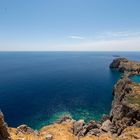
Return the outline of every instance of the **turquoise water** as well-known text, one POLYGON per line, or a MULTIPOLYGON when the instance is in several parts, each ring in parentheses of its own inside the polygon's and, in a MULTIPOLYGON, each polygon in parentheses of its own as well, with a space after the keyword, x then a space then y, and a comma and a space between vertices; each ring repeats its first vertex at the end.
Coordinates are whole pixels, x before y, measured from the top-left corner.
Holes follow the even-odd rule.
POLYGON ((132 75, 131 80, 137 83, 140 83, 140 76, 138 75, 139 76, 136 75, 134 76, 133 77, 132 75))
POLYGON ((52 123, 57 120, 61 116, 67 114, 72 116, 75 120, 81 119, 85 119, 85 121, 89 121, 93 119, 99 120, 103 114, 111 112, 110 111, 112 100, 112 92, 113 86, 120 77, 120 73, 113 71, 109 69, 109 65, 112 61, 114 59, 113 55, 118 55, 129 58, 135 60, 140 60, 140 56, 139 53, 100 52, 99 52, 0 52, 0 108, 3 112, 5 114, 5 118, 9 126, 15 127, 21 124, 26 124, 35 129, 38 129, 44 125, 52 123))

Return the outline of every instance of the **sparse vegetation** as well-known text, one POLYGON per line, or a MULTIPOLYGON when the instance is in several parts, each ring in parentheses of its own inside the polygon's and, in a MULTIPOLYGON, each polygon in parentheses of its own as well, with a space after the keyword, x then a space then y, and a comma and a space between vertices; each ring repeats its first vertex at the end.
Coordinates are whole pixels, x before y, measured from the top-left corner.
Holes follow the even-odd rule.
POLYGON ((140 95, 138 93, 136 96, 136 94, 132 96, 128 96, 127 99, 128 103, 131 104, 138 105, 136 106, 140 107, 140 95))

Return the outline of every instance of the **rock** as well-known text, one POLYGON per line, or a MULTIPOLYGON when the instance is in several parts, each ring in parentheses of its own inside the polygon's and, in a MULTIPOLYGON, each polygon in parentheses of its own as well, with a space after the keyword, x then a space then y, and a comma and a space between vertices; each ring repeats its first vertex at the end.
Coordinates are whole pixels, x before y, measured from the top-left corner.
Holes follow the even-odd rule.
POLYGON ((80 120, 75 122, 74 121, 73 127, 73 131, 76 136, 81 130, 82 130, 85 123, 84 120, 80 120))
POLYGON ((112 123, 113 124, 115 129, 117 130, 117 134, 120 135, 123 130, 124 129, 128 126, 132 126, 133 125, 138 121, 140 121, 140 106, 139 102, 140 100, 140 96, 138 92, 140 91, 140 85, 135 83, 131 82, 129 78, 125 77, 121 79, 120 79, 117 83, 114 88, 113 95, 114 93, 114 98, 112 103, 112 107, 111 111, 110 116, 112 123))
POLYGON ((46 140, 52 140, 53 139, 53 135, 51 134, 46 134, 46 140))
POLYGON ((39 132, 40 131, 36 130, 34 132, 35 135, 39 136, 39 132))
POLYGON ((90 122, 86 125, 83 127, 86 128, 87 131, 90 131, 92 129, 100 128, 101 126, 100 122, 92 121, 90 122))
POLYGON ((101 130, 106 131, 104 132, 109 132, 112 124, 110 120, 106 120, 106 121, 102 123, 101 130))
POLYGON ((4 116, 2 112, 0 110, 0 140, 11 140, 9 130, 8 132, 8 127, 4 120, 4 116))
POLYGON ((136 128, 131 126, 132 127, 128 127, 125 129, 123 131, 119 137, 118 138, 117 136, 118 140, 140 140, 140 128, 136 128))
POLYGON ((91 135, 99 136, 101 134, 101 130, 97 128, 93 129, 92 129, 86 134, 90 136, 91 135))
POLYGON ((134 126, 140 128, 140 121, 137 121, 134 126))
POLYGON ((30 133, 28 134, 33 133, 34 133, 34 130, 29 127, 28 126, 23 124, 24 125, 19 125, 21 126, 17 127, 17 133, 21 132, 22 133, 30 133))
POLYGON ((99 134, 100 130, 101 124, 100 122, 92 121, 91 121, 87 124, 85 124, 79 132, 78 135, 79 136, 91 135, 93 132, 94 135, 99 134))
MULTIPOLYGON (((140 93, 139 95, 140 88, 140 84, 135 83, 130 80, 129 77, 132 75, 139 75, 140 73, 140 62, 130 61, 124 58, 118 58, 114 60, 113 61, 110 66, 110 68, 114 68, 124 73, 120 80, 118 81, 114 87, 113 92, 114 98, 112 104, 112 108, 110 114, 110 119, 112 123, 111 133, 116 133, 119 135, 121 134, 123 130, 129 126, 135 125, 139 120, 140 122, 140 93)), ((138 127, 138 124, 137 125, 138 127)))
POLYGON ((110 119, 110 116, 106 114, 103 114, 101 121, 103 122, 110 119))
POLYGON ((69 115, 64 115, 66 116, 62 116, 57 122, 57 123, 61 123, 70 122, 72 121, 72 117, 69 115))
POLYGON ((130 61, 125 58, 116 58, 118 59, 114 59, 112 63, 110 65, 111 70, 112 69, 116 69, 120 71, 121 72, 125 72, 125 71, 129 72, 133 72, 140 73, 140 62, 132 61, 130 61))
POLYGON ((114 59, 112 63, 110 64, 110 68, 112 68, 119 69, 122 62, 125 63, 129 61, 125 58, 116 58, 118 59, 114 59))

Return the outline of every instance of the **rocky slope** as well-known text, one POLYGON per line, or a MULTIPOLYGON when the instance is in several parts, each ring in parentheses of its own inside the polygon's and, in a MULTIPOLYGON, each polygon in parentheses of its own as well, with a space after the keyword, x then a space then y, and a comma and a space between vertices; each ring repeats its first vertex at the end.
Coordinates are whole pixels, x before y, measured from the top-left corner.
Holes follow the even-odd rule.
POLYGON ((10 135, 8 131, 8 127, 4 120, 4 117, 1 111, 0 114, 0 140, 9 140, 10 139, 10 135))
POLYGON ((91 121, 87 124, 82 120, 77 121, 73 120, 70 116, 66 116, 62 117, 59 121, 51 125, 43 127, 43 128, 38 131, 34 130, 30 128, 26 125, 22 125, 16 128, 12 128, 8 127, 4 121, 4 117, 2 113, 0 113, 0 140, 140 140, 140 84, 132 82, 128 77, 134 74, 140 74, 140 63, 138 62, 130 61, 124 58, 118 58, 114 60, 113 61, 110 66, 111 70, 113 68, 118 70, 124 73, 120 80, 118 81, 114 87, 113 92, 114 98, 112 104, 112 108, 110 114, 111 115, 103 115, 103 117, 100 122, 95 121, 91 121))
POLYGON ((110 65, 111 70, 113 68, 119 70, 121 72, 136 72, 136 74, 139 74, 140 72, 140 62, 132 61, 129 60, 125 58, 116 58, 118 59, 114 59, 112 63, 110 65))

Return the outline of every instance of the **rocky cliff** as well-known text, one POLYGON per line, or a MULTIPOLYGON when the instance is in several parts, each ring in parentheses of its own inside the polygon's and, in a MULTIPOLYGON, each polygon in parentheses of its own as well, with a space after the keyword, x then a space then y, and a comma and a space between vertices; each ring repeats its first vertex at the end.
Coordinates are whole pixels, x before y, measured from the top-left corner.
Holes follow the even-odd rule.
POLYGON ((94 120, 90 121, 87 125, 83 120, 76 121, 74 120, 69 116, 65 116, 55 123, 51 125, 43 127, 43 128, 38 131, 32 129, 26 125, 22 125, 16 128, 12 128, 8 127, 4 121, 4 117, 2 113, 0 113, 0 140, 56 140, 140 140, 140 84, 132 82, 129 78, 129 76, 134 75, 140 74, 140 62, 130 61, 124 58, 118 58, 114 60, 113 61, 110 66, 111 69, 115 69, 123 73, 123 75, 119 81, 118 81, 114 87, 113 92, 114 100, 113 98, 111 113, 110 111, 110 115, 103 115, 103 118, 99 121, 98 122, 94 120))
MULTIPOLYGON (((111 108, 110 118, 112 125, 112 133, 119 135, 121 135, 124 130, 129 127, 138 128, 139 128, 140 120, 140 85, 139 83, 135 83, 130 80, 129 77, 133 75, 139 75, 140 73, 140 62, 130 61, 124 58, 120 58, 113 60, 113 61, 110 66, 110 68, 115 68, 115 69, 124 73, 120 80, 118 81, 114 87, 113 93, 114 97, 112 104, 112 110, 111 108)), ((140 137, 139 138, 140 140, 140 137)))
POLYGON ((0 114, 0 140, 11 140, 8 126, 7 125, 4 120, 4 117, 1 111, 0 114))
POLYGON ((140 84, 132 83, 128 77, 124 77, 118 81, 114 88, 113 95, 114 93, 114 99, 112 105, 112 109, 110 115, 110 119, 112 123, 113 130, 112 133, 116 133, 119 135, 121 134, 123 130, 129 126, 135 126, 138 124, 140 124, 140 89, 140 84))
POLYGON ((132 61, 129 60, 125 58, 116 58, 118 59, 114 59, 112 63, 110 65, 111 70, 112 69, 116 69, 120 71, 121 72, 136 72, 136 74, 140 73, 140 62, 132 61))

